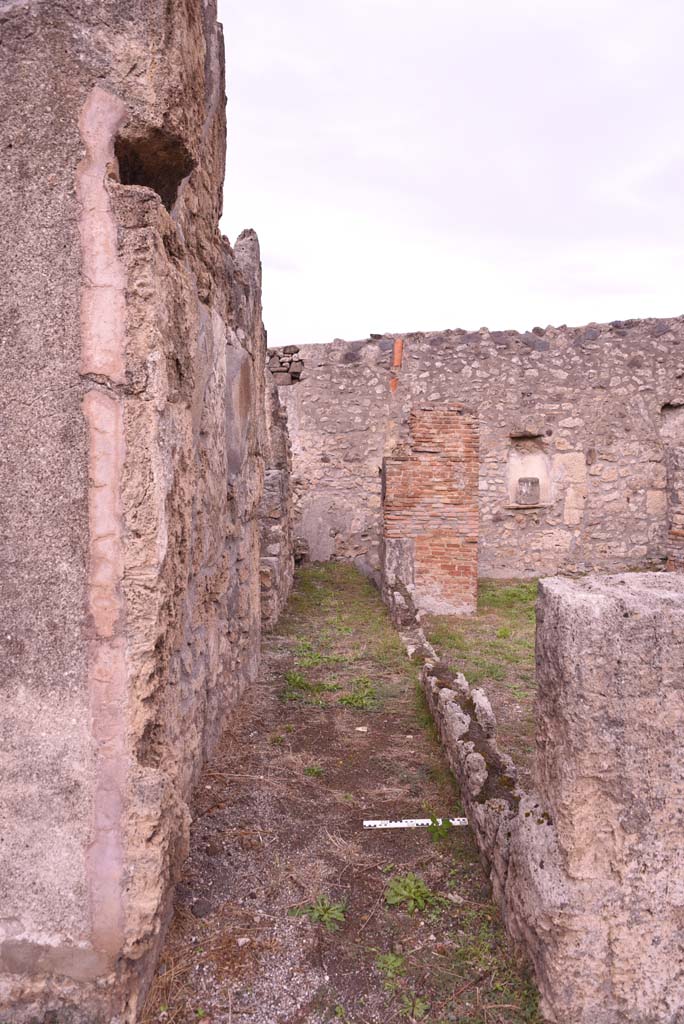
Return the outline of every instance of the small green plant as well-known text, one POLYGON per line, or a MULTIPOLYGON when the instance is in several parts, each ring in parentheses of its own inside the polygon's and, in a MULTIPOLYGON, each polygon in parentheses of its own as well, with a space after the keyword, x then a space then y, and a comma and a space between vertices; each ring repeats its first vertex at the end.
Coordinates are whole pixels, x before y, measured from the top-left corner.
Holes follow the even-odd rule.
POLYGON ((345 1008, 340 1004, 336 1004, 333 1010, 334 1015, 335 1019, 342 1022, 342 1024, 350 1024, 350 1020, 348 1016, 345 1008))
POLYGON ((384 986, 386 990, 393 993, 397 987, 398 979, 405 973, 405 958, 398 954, 391 952, 379 955, 376 959, 376 965, 381 974, 384 976, 384 986))
POLYGON ((307 640, 300 640, 295 649, 295 653, 298 665, 305 668, 317 667, 326 661, 326 656, 315 650, 313 644, 307 640))
POLYGON ((334 903, 324 896, 318 896, 314 903, 293 908, 289 912, 289 916, 307 916, 312 923, 321 924, 330 932, 336 931, 345 921, 346 904, 344 902, 334 903))
POLYGON ((315 764, 304 767, 304 774, 310 777, 319 778, 323 776, 324 772, 323 768, 319 764, 315 764))
POLYGON ((497 630, 496 635, 497 639, 507 639, 511 637, 511 629, 507 627, 502 627, 497 630))
POLYGON ((424 881, 412 872, 402 876, 396 876, 390 879, 385 894, 385 901, 388 906, 399 906, 405 903, 407 912, 412 913, 418 910, 422 911, 434 902, 434 895, 424 881))
POLYGON ((430 1008, 430 1003, 415 993, 410 993, 403 996, 400 1009, 400 1014, 409 1019, 415 1021, 422 1021, 427 1015, 430 1008))
POLYGON ((356 710, 368 710, 377 706, 378 698, 376 687, 368 677, 360 677, 352 681, 351 686, 351 693, 345 695, 339 698, 340 704, 356 710))
POLYGON ((203 1009, 200 1008, 195 1011, 195 1017, 198 1019, 203 1019, 203 1018, 207 1017, 207 1013, 208 1012, 203 1009))
POLYGON ((272 745, 281 746, 284 742, 284 737, 279 734, 275 734, 271 736, 270 741, 272 745))
POLYGON ((438 819, 432 812, 430 815, 430 824, 428 827, 428 832, 433 842, 438 843, 446 839, 449 835, 452 828, 449 818, 438 819))
POLYGON ((314 683, 307 680, 303 674, 295 670, 290 670, 284 675, 285 685, 279 696, 281 701, 290 702, 298 702, 323 706, 320 694, 338 691, 340 686, 334 684, 314 683))

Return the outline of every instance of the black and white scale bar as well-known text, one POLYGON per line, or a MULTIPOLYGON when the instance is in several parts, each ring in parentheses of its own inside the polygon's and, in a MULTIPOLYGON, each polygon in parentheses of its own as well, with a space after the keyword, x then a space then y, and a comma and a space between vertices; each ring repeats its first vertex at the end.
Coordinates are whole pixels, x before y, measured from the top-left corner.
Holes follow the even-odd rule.
MULTIPOLYGON (((431 825, 442 825, 444 819, 440 818, 434 819, 426 818, 416 819, 386 820, 363 820, 363 827, 366 829, 389 829, 412 828, 420 828, 427 827, 431 825)), ((468 818, 451 818, 447 819, 452 826, 461 827, 468 825, 468 818)))

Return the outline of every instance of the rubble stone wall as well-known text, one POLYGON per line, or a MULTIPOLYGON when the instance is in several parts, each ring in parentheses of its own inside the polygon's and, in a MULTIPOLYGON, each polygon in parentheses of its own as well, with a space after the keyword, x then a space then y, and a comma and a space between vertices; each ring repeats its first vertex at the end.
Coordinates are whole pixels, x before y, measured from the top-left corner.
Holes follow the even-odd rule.
POLYGON ((667 485, 668 523, 669 528, 667 552, 668 558, 667 567, 673 571, 684 571, 684 404, 670 403, 662 409, 662 417, 661 434, 665 448, 665 458, 667 485))
POLYGON ((233 702, 256 674, 260 632, 258 508, 263 486, 265 341, 261 320, 259 249, 253 232, 243 234, 233 249, 218 233, 225 154, 223 45, 213 0, 77 0, 67 5, 44 0, 5 0, 0 5, 3 159, 0 163, 3 281, 0 310, 3 351, 0 374, 4 414, 0 466, 2 494, 2 637, 3 722, 0 749, 0 1019, 10 1023, 127 1024, 133 1020, 169 913, 172 884, 187 847, 190 790, 233 702))
POLYGON ((496 724, 486 695, 440 665, 419 630, 405 635, 408 648, 427 657, 421 674, 426 695, 459 786, 464 806, 508 929, 533 960, 546 1020, 559 1024, 674 1024, 684 1019, 684 991, 676 965, 680 962, 684 869, 681 856, 684 779, 681 752, 684 735, 684 639, 681 626, 684 610, 684 577, 678 574, 645 573, 581 579, 551 579, 540 582, 537 639, 538 715, 536 792, 525 793, 518 784, 514 765, 496 746, 496 724))
POLYGON ((289 596, 294 577, 293 523, 291 495, 291 452, 286 415, 279 398, 277 388, 268 371, 266 377, 266 434, 264 490, 259 512, 261 555, 260 563, 262 628, 269 629, 275 625, 289 596))
MULTIPOLYGON (((538 328, 528 333, 489 331, 374 336, 369 340, 306 346, 290 357, 297 360, 300 381, 279 390, 288 413, 293 450, 296 539, 305 539, 314 560, 352 560, 371 574, 379 569, 382 530, 381 469, 383 459, 408 438, 410 410, 422 403, 461 403, 478 415, 480 427, 480 575, 498 577, 526 577, 565 571, 602 571, 662 566, 668 551, 668 479, 662 425, 668 409, 684 405, 684 318, 594 324, 583 328, 538 328)), ((275 350, 270 359, 286 384, 294 380, 275 350)))
POLYGON ((479 465, 477 420, 459 405, 434 406, 424 403, 410 413, 410 443, 397 449, 383 464, 383 534, 381 550, 381 571, 383 596, 395 620, 400 621, 414 610, 436 614, 467 614, 476 610, 477 602, 477 583, 478 479, 479 465))

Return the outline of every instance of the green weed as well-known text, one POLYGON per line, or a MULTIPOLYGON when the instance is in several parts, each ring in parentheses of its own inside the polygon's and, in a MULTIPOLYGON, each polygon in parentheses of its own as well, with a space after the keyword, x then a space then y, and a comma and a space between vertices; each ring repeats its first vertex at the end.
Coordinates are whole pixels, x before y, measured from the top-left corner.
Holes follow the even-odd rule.
POLYGON ((413 913, 417 910, 423 910, 434 902, 434 895, 424 881, 412 872, 405 875, 392 877, 385 891, 385 901, 388 906, 400 906, 405 904, 405 908, 409 913, 413 913))
POLYGON ((451 822, 448 818, 444 818, 440 821, 432 812, 430 815, 430 824, 427 828, 429 835, 434 843, 438 843, 446 839, 449 835, 452 828, 451 822))
POLYGON ((319 778, 323 776, 324 770, 321 766, 317 764, 313 764, 308 766, 304 768, 304 774, 310 777, 319 778))
POLYGON ((384 986, 386 990, 393 993, 396 989, 398 980, 405 972, 405 957, 391 952, 378 955, 376 959, 376 966, 384 978, 384 986))
POLYGON ((343 902, 333 903, 325 896, 320 896, 311 904, 290 909, 288 913, 292 916, 307 916, 312 923, 321 924, 330 932, 336 931, 345 921, 346 904, 343 902))
POLYGON ((299 702, 323 706, 324 702, 321 699, 321 694, 334 692, 340 689, 339 685, 312 682, 307 680, 303 674, 295 670, 289 670, 284 676, 285 686, 278 696, 280 700, 286 702, 299 702))
POLYGON ((402 996, 400 1011, 401 1015, 413 1021, 422 1021, 427 1015, 430 1008, 429 1002, 414 992, 402 996))
POLYGON ((339 698, 339 703, 347 707, 357 710, 369 710, 377 707, 379 699, 376 687, 368 677, 360 677, 352 681, 351 686, 351 693, 345 695, 339 698))

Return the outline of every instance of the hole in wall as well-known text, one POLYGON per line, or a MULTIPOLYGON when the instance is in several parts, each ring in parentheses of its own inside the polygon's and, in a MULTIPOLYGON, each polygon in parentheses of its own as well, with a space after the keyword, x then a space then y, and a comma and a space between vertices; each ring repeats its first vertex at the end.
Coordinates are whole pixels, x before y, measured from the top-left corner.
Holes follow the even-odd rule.
POLYGON ((170 211, 177 198, 178 189, 182 181, 191 173, 195 164, 184 142, 178 137, 155 127, 144 135, 133 137, 118 136, 115 142, 115 152, 119 167, 119 179, 122 185, 135 185, 151 188, 159 195, 165 208, 170 211))
POLYGON ((146 767, 160 767, 164 750, 164 738, 162 725, 155 721, 147 721, 143 733, 136 745, 136 755, 139 765, 146 767))

